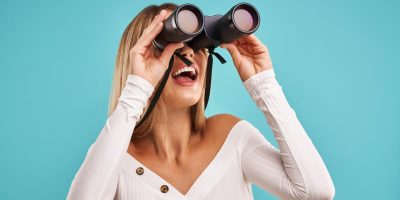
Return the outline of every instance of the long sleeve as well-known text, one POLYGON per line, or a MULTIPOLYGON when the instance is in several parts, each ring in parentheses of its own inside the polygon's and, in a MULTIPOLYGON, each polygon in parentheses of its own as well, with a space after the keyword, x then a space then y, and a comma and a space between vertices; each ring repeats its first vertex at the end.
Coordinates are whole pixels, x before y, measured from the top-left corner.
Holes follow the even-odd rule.
POLYGON ((248 135, 243 141, 241 145, 241 159, 243 174, 246 180, 253 183, 274 195, 282 199, 295 199, 332 200, 335 194, 335 189, 329 173, 323 161, 315 147, 297 118, 295 111, 291 108, 286 99, 281 87, 275 78, 275 74, 273 69, 269 69, 254 75, 243 83, 250 95, 264 115, 273 133, 274 137, 277 141, 279 149, 277 149, 262 135, 258 129, 254 127, 249 123, 249 131, 245 131, 248 135))
POLYGON ((118 177, 121 166, 123 156, 127 151, 134 128, 144 110, 148 99, 151 95, 154 89, 150 82, 136 75, 128 75, 126 83, 120 96, 115 110, 107 119, 104 126, 95 141, 90 147, 83 162, 73 180, 69 191, 67 195, 67 199, 76 200, 94 200, 113 199, 115 195, 118 183, 118 177))

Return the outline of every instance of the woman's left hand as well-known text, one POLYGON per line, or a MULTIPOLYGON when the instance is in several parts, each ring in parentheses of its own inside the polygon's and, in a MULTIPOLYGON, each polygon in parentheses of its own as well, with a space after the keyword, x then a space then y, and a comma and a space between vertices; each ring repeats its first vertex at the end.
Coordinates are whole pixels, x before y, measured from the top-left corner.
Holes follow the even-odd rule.
POLYGON ((253 75, 265 70, 272 69, 272 64, 267 47, 254 35, 252 34, 240 38, 231 43, 224 43, 219 46, 228 50, 232 57, 235 66, 237 70, 242 81, 243 82, 249 78, 253 75))

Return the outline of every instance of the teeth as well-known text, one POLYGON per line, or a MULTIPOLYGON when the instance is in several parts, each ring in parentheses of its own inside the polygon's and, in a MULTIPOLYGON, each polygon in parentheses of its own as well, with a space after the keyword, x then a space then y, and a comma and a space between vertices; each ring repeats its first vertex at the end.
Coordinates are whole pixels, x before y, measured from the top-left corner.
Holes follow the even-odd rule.
POLYGON ((173 73, 172 75, 174 78, 180 74, 180 73, 185 72, 191 72, 192 76, 197 74, 196 73, 196 72, 194 68, 192 67, 185 67, 183 68, 182 68, 173 73))

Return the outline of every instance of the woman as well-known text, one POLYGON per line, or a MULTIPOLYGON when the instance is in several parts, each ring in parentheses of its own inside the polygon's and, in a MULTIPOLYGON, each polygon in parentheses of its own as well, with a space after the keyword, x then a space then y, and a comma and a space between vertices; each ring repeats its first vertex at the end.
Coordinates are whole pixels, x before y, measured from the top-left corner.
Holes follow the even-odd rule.
POLYGON ((267 48, 253 35, 243 37, 232 43, 220 45, 229 51, 244 86, 265 116, 279 146, 279 150, 272 146, 258 130, 247 121, 228 114, 221 114, 206 118, 204 114, 204 103, 205 73, 208 53, 205 49, 194 52, 191 48, 181 43, 170 44, 162 51, 155 48, 151 43, 163 27, 163 22, 177 6, 173 4, 165 4, 158 6, 149 6, 139 13, 127 27, 122 37, 117 58, 109 117, 95 142, 90 147, 83 162, 72 183, 67 199, 185 199, 189 200, 202 199, 253 199, 251 182, 282 199, 333 199, 335 192, 334 186, 322 159, 289 105, 279 84, 276 79, 267 48), (174 59, 171 75, 155 108, 141 126, 134 128, 145 110, 175 51, 179 52, 194 64, 186 68, 180 59, 174 59), (193 79, 183 75, 184 70, 189 71, 193 79))

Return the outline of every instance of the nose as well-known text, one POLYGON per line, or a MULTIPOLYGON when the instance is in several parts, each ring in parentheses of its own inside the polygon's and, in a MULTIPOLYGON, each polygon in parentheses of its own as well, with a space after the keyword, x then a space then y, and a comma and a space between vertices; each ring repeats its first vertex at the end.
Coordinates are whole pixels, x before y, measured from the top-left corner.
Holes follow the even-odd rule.
POLYGON ((194 53, 193 49, 188 46, 185 44, 180 53, 181 53, 181 55, 187 58, 190 58, 188 57, 192 58, 194 57, 194 53))

